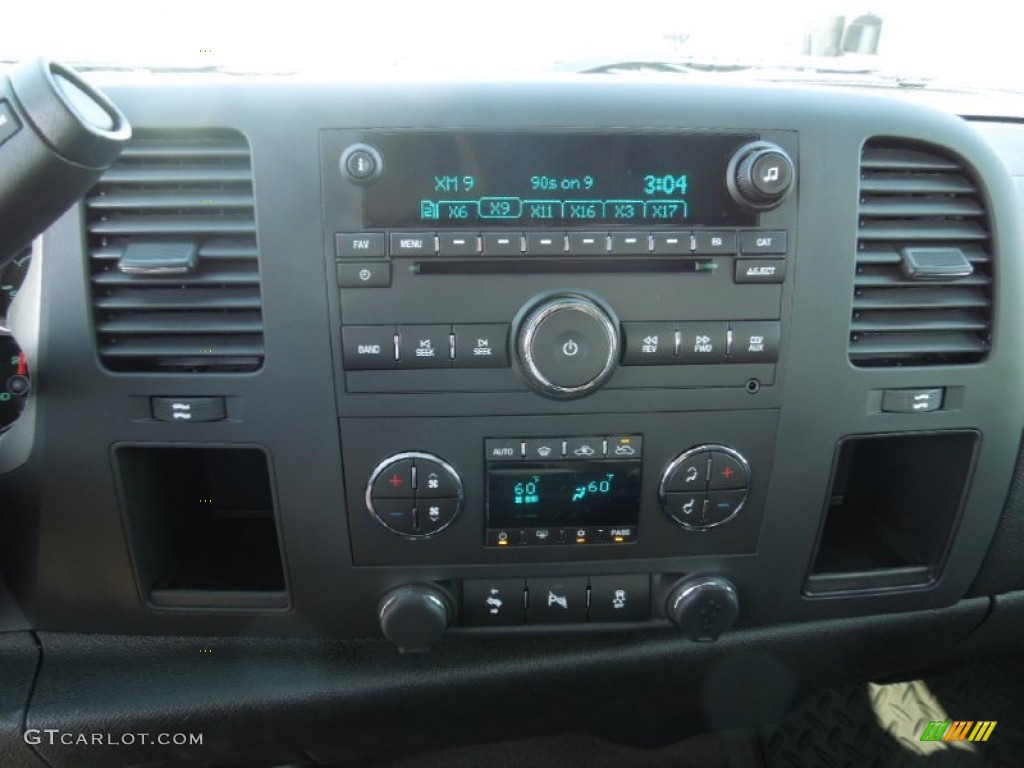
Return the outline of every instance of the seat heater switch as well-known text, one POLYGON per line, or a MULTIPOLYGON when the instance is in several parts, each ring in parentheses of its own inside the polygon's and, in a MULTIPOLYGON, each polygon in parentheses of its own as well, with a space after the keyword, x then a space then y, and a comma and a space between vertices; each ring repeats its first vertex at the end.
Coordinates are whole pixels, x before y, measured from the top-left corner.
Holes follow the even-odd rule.
POLYGON ((166 422, 180 423, 220 421, 226 419, 226 405, 224 397, 153 397, 151 401, 152 414, 154 419, 166 422))

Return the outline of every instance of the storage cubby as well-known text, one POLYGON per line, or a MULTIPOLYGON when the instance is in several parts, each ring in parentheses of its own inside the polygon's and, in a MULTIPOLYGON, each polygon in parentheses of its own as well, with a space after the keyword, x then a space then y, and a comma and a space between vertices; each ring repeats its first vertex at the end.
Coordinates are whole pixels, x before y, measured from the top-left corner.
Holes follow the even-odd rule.
POLYGON ((978 437, 976 431, 854 436, 840 443, 831 483, 828 506, 805 590, 809 595, 927 585, 936 579, 956 528, 973 467, 978 437))
POLYGON ((268 459, 263 449, 245 447, 120 446, 114 451, 123 509, 140 587, 149 604, 162 607, 225 608, 285 608, 288 602, 268 459))

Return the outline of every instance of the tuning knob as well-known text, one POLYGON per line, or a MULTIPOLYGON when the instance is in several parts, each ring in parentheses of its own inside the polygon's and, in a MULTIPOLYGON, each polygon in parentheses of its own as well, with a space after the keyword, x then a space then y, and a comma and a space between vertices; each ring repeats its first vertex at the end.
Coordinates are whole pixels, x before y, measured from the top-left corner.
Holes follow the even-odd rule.
POLYGON ((617 323, 606 310, 587 297, 573 294, 555 296, 533 307, 519 326, 516 349, 520 367, 528 383, 541 394, 556 398, 575 398, 589 394, 604 384, 614 371, 619 355, 619 333, 617 323))
POLYGON ((776 145, 766 142, 755 142, 741 147, 732 158, 728 170, 728 184, 731 195, 739 203, 750 210, 765 211, 778 207, 791 192, 795 175, 793 163, 785 151, 776 145))
POLYGON ((378 618, 382 634, 404 653, 427 651, 438 641, 450 624, 453 611, 448 597, 438 588, 427 585, 411 585, 398 588, 383 596, 378 608, 378 618))
POLYGON ((739 603, 736 589, 730 581, 721 576, 702 576, 687 578, 672 588, 666 603, 666 616, 693 641, 713 641, 734 624, 739 612, 739 603))

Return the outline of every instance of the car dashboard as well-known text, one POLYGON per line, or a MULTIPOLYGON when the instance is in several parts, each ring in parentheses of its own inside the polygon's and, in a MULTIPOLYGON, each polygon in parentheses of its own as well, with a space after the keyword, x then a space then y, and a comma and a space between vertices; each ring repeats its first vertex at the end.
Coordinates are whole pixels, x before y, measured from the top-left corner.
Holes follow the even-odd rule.
MULTIPOLYGON (((331 761, 573 727, 622 726, 692 710, 716 727, 768 718, 797 692, 831 681, 876 678, 1018 644, 1024 614, 1019 450, 1024 402, 1016 330, 1024 322, 1019 183, 1024 132, 997 114, 963 116, 897 96, 810 87, 594 77, 533 82, 344 83, 202 78, 113 79, 103 87, 134 127, 128 147, 92 190, 18 259, 3 356, 32 386, 0 403, 11 422, 0 436, 0 614, 10 689, 3 716, 26 727, 149 728, 162 717, 188 717, 214 735, 215 747, 173 752, 177 764, 250 753, 331 761), (763 695, 731 695, 740 679, 763 695)), ((17 734, 6 742, 11 759, 67 764, 98 759, 59 744, 28 749, 17 734)), ((158 760, 139 745, 133 760, 158 760)))

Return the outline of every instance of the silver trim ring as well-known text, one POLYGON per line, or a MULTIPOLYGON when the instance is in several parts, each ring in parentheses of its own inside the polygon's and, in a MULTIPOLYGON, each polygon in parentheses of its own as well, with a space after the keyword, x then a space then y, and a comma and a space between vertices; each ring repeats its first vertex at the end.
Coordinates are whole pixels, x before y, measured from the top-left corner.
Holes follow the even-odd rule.
MULTIPOLYGON (((706 531, 720 526, 733 520, 744 507, 749 496, 752 479, 752 471, 749 464, 743 455, 734 449, 720 444, 702 444, 684 452, 671 461, 663 471, 659 485, 659 498, 663 511, 669 519, 683 528, 693 531, 706 531), (745 471, 747 479, 744 498, 731 515, 721 521, 709 525, 695 526, 680 521, 668 512, 667 497, 668 492, 666 485, 679 467, 695 455, 706 452, 720 452, 728 455, 737 461, 745 471)), ((712 492, 705 483, 702 493, 707 494, 712 492)))
MULTIPOLYGON (((381 461, 372 472, 366 486, 364 499, 367 510, 371 518, 391 534, 410 540, 424 540, 429 539, 444 531, 458 518, 464 506, 464 487, 460 476, 453 466, 436 455, 424 452, 409 451, 395 454, 381 461), (453 481, 457 491, 456 502, 456 508, 450 520, 438 529, 429 533, 418 533, 410 534, 395 530, 386 524, 377 513, 373 504, 372 490, 375 482, 381 474, 396 463, 406 459, 420 459, 436 463, 447 472, 453 481)), ((408 501, 413 502, 414 498, 410 496, 408 501)))
POLYGON ((520 332, 518 346, 519 355, 528 375, 545 391, 555 394, 566 395, 582 395, 598 387, 606 380, 613 370, 618 355, 619 339, 618 330, 605 311, 592 301, 583 297, 568 296, 547 301, 533 310, 523 323, 520 332), (570 387, 556 384, 541 373, 536 364, 533 354, 533 342, 541 324, 554 314, 563 311, 580 311, 595 319, 604 328, 608 343, 608 354, 601 370, 593 379, 581 385, 570 387))

